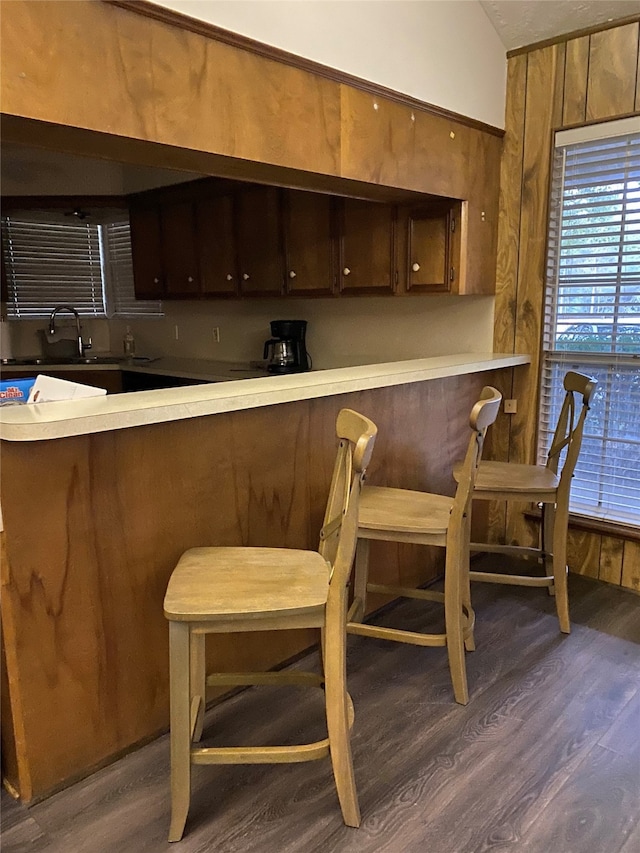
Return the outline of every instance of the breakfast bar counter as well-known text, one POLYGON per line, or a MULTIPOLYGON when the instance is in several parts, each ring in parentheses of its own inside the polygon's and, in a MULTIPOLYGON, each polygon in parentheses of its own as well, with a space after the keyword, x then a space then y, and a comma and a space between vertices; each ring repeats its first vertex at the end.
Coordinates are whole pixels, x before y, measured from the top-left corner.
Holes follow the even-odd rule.
MULTIPOLYGON (((191 362, 190 376, 214 377, 211 384, 159 390, 24 407, 7 407, 0 409, 0 439, 12 441, 37 441, 173 421, 366 390, 471 374, 529 363, 529 357, 522 355, 465 353, 463 354, 349 367, 278 376, 273 375, 230 381, 233 373, 225 372, 218 366, 206 370, 199 361, 198 372, 191 362), (225 383, 218 385, 224 373, 225 383)), ((164 374, 171 368, 175 375, 187 376, 185 364, 175 365, 175 358, 172 364, 155 367, 164 374)), ((241 373, 241 368, 231 368, 241 373)))
MULTIPOLYGON (((168 579, 182 551, 197 545, 255 545, 275 547, 316 548, 335 454, 335 418, 342 406, 359 410, 377 423, 379 434, 367 482, 452 494, 455 487, 450 471, 468 442, 468 414, 483 384, 494 384, 509 397, 514 370, 527 370, 527 355, 464 354, 383 364, 358 366, 29 406, 0 408, 1 504, 3 523, 2 598, 2 738, 4 783, 26 802, 41 799, 168 729, 168 629, 161 607, 168 579)), ((318 641, 315 630, 211 637, 207 650, 209 669, 258 670, 275 667, 318 641)), ((376 543, 371 552, 371 579, 408 586, 433 581, 443 570, 433 549, 376 543)))

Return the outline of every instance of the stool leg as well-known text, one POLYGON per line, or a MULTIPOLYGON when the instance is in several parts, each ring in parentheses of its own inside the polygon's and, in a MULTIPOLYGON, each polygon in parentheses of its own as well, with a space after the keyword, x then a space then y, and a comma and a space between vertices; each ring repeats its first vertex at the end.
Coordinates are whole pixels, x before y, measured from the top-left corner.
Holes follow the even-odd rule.
MULTIPOLYGON (((555 544, 553 540, 553 536, 555 527, 555 505, 551 503, 544 503, 542 509, 541 531, 540 546, 545 555, 544 562, 544 568, 547 576, 554 575, 553 556, 555 552, 555 544)), ((555 596, 555 580, 553 584, 547 587, 548 595, 555 596)))
POLYGON ((346 590, 341 592, 341 602, 329 601, 327 605, 326 629, 324 635, 325 699, 330 752, 335 782, 344 822, 349 826, 356 827, 360 825, 360 814, 354 776, 347 708, 346 669, 346 590))
POLYGON ((191 634, 191 660, 190 658, 191 672, 190 690, 191 694, 191 704, 194 698, 199 698, 200 701, 198 711, 197 718, 193 734, 193 742, 200 742, 203 732, 204 716, 206 705, 206 672, 205 649, 205 634, 191 634))
POLYGON ((370 540, 366 539, 358 539, 356 549, 354 569, 354 597, 358 602, 358 606, 353 615, 353 621, 358 622, 362 622, 366 611, 366 606, 370 544, 370 540))
MULTIPOLYGON (((473 619, 473 611, 471 601, 470 570, 470 547, 465 547, 462 566, 462 602, 468 613, 470 618, 473 619)), ((474 632, 473 628, 464 642, 465 651, 472 652, 476 650, 474 632)), ((470 514, 471 510, 469 510, 469 517, 465 526, 463 533, 465 543, 470 542, 470 514)))
POLYGON ((555 512, 553 534, 553 569, 556 606, 561 633, 570 634, 570 621, 568 599, 567 564, 567 542, 568 512, 563 509, 555 512))
POLYGON ((190 712, 190 653, 189 623, 170 621, 169 626, 170 670, 170 736, 171 758, 171 820, 168 841, 178 841, 182 838, 189 808, 190 794, 190 761, 191 739, 190 712))
POLYGON ((449 665, 455 700, 460 704, 465 705, 469 702, 466 672, 465 654, 463 636, 461 586, 461 563, 463 558, 462 549, 448 537, 446 552, 445 571, 445 587, 444 596, 446 641, 449 665))

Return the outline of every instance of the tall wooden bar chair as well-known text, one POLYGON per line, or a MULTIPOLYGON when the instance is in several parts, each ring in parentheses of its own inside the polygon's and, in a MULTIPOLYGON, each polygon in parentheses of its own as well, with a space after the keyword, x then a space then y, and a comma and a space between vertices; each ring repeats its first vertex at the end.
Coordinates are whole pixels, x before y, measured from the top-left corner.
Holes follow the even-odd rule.
POLYGON ((387 487, 364 486, 361 497, 354 579, 354 599, 349 612, 347 629, 348 633, 423 646, 446 646, 455 698, 458 703, 466 705, 469 699, 465 663, 465 649, 473 650, 474 613, 471 605, 468 579, 471 495, 487 429, 496 419, 502 397, 494 387, 486 386, 471 411, 469 423, 472 430, 455 497, 387 487), (445 547, 446 551, 444 593, 369 582, 368 571, 370 539, 445 547), (437 635, 363 624, 368 591, 444 603, 445 632, 437 635))
POLYGON ((483 543, 471 543, 471 551, 513 555, 536 560, 546 568, 544 576, 509 574, 494 572, 472 571, 469 578, 473 581, 544 587, 554 594, 561 633, 570 633, 567 576, 568 572, 566 555, 571 482, 581 447, 585 421, 598 380, 570 370, 564 377, 565 395, 545 466, 505 462, 481 461, 472 494, 474 499, 514 502, 534 502, 543 505, 539 545, 532 548, 515 545, 495 545, 483 543), (560 457, 566 449, 563 464, 560 457))
POLYGON ((190 765, 297 762, 330 756, 344 823, 359 827, 360 817, 354 778, 349 734, 353 721, 353 706, 346 689, 346 627, 347 587, 356 544, 358 507, 362 480, 372 452, 377 429, 368 418, 344 408, 337 417, 338 449, 318 551, 254 547, 196 547, 184 552, 169 580, 164 603, 165 616, 169 620, 170 666, 171 816, 169 841, 178 841, 183 835, 190 802, 190 765), (328 738, 308 744, 287 746, 204 748, 196 746, 202 735, 206 685, 262 685, 267 684, 298 684, 324 687, 328 738), (221 673, 205 676, 205 634, 291 629, 315 627, 322 629, 324 676, 301 672, 221 673))

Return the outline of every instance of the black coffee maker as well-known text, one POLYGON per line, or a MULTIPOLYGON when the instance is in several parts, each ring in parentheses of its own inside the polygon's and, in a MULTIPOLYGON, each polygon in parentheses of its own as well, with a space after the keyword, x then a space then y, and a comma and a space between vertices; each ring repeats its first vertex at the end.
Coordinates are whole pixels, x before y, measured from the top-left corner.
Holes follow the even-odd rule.
POLYGON ((263 359, 267 360, 267 372, 277 374, 283 374, 303 372, 310 370, 310 359, 306 350, 305 341, 307 321, 299 320, 277 320, 270 323, 272 339, 265 342, 263 359))

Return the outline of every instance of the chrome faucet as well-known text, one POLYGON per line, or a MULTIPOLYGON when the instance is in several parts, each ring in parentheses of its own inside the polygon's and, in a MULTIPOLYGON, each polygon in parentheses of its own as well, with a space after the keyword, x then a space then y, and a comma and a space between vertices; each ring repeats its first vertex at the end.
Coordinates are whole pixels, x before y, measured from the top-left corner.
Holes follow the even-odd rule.
POLYGON ((55 324, 55 318, 58 313, 65 310, 70 312, 74 315, 76 324, 76 331, 78 351, 78 356, 81 360, 84 357, 85 351, 92 347, 91 336, 86 344, 82 338, 80 319, 77 310, 70 306, 66 305, 62 305, 54 308, 49 319, 49 334, 54 335, 56 331, 55 324))

